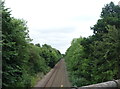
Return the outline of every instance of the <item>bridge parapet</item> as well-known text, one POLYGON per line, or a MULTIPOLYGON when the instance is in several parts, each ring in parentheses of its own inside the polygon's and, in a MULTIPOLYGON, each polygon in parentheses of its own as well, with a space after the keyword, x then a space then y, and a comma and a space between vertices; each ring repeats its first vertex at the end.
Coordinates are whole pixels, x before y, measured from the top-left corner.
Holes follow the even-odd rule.
POLYGON ((120 89, 120 79, 116 80, 100 83, 96 84, 94 84, 90 85, 77 88, 78 87, 74 88, 71 89, 120 89))

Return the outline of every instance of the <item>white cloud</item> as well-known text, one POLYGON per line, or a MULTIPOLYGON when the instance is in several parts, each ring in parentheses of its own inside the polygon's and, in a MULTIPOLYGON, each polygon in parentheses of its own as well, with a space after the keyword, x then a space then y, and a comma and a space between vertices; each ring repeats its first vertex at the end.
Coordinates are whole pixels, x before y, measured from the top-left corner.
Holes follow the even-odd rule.
MULTIPOLYGON (((12 15, 17 18, 22 18, 29 22, 26 24, 28 25, 30 33, 29 33, 31 38, 32 38, 34 43, 38 43, 42 44, 47 43, 61 51, 63 53, 65 52, 68 47, 69 47, 72 40, 74 38, 82 36, 86 37, 92 34, 92 31, 90 30, 90 26, 93 26, 99 18, 103 6, 111 1, 111 0, 5 0, 6 4, 6 6, 12 9, 12 15)), ((113 0, 115 3, 116 4, 117 4, 119 0, 113 0)))

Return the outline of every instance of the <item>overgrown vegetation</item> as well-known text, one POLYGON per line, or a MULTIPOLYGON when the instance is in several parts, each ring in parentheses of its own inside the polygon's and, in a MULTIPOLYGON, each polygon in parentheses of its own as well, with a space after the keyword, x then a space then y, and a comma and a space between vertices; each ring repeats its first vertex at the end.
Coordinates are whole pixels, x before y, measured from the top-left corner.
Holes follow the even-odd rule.
POLYGON ((120 6, 116 5, 112 2, 111 3, 106 5, 102 10, 101 15, 101 17, 97 22, 91 29, 92 29, 94 34, 91 36, 87 38, 82 38, 82 37, 75 39, 71 42, 71 46, 68 49, 66 53, 66 57, 65 58, 67 63, 67 67, 70 75, 70 79, 74 87, 75 86, 81 86, 98 83, 106 81, 120 78, 120 6))
MULTIPOLYGON (((94 34, 93 35, 88 37, 89 38, 82 38, 82 37, 74 39, 73 40, 65 55, 65 60, 67 63, 67 67, 69 72, 71 83, 72 81, 73 86, 83 86, 85 85, 97 83, 120 78, 120 6, 116 5, 112 2, 111 3, 106 5, 102 10, 101 15, 101 17, 97 22, 91 29, 92 29, 94 34)), ((11 16, 9 8, 5 8, 4 3, 1 3, 2 13, 2 49, 3 47, 2 56, 2 65, 3 63, 2 70, 3 70, 2 77, 3 80, 2 85, 4 87, 29 87, 34 85, 36 78, 37 74, 42 75, 46 74, 59 60, 62 56, 60 52, 49 45, 45 44, 41 46, 40 44, 35 44, 30 43, 31 40, 28 33, 28 29, 26 25, 26 21, 12 17, 11 16)))
POLYGON ((61 53, 57 50, 53 48, 49 45, 45 44, 45 45, 40 46, 40 44, 35 44, 30 43, 31 39, 29 38, 28 29, 26 25, 26 21, 12 17, 11 18, 10 10, 7 8, 5 8, 4 3, 1 3, 2 13, 2 46, 3 50, 2 53, 2 65, 3 63, 2 69, 3 73, 2 74, 2 86, 5 87, 31 87, 33 84, 37 74, 46 74, 50 69, 54 67, 54 65, 58 62, 61 57, 61 53))

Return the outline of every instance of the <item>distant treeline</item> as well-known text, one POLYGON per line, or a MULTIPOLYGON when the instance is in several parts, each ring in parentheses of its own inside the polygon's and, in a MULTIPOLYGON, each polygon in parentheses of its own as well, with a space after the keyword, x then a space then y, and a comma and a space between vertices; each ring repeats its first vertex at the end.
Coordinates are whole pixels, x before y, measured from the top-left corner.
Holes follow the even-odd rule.
POLYGON ((47 73, 50 69, 54 67, 54 65, 58 62, 61 57, 61 53, 57 50, 53 48, 49 45, 45 44, 41 46, 39 45, 41 44, 35 44, 30 43, 31 39, 29 38, 28 29, 26 25, 26 21, 25 21, 22 19, 17 19, 13 17, 11 17, 10 10, 4 6, 4 5, 3 1, 1 4, 2 12, 2 50, 3 48, 2 55, 2 86, 5 87, 28 87, 33 86, 40 76, 41 76, 47 73), (39 77, 38 75, 39 73, 39 77))
MULTIPOLYGON (((73 40, 71 43, 71 45, 67 50, 65 58, 67 63, 67 67, 69 72, 70 79, 74 87, 75 86, 81 86, 98 83, 110 80, 116 79, 120 79, 120 6, 116 5, 112 2, 108 4, 103 8, 102 7, 101 17, 93 27, 90 28, 93 30, 93 35, 86 38, 82 38, 82 37, 74 39, 73 40)), ((83 28, 82 30, 84 30, 83 28)))

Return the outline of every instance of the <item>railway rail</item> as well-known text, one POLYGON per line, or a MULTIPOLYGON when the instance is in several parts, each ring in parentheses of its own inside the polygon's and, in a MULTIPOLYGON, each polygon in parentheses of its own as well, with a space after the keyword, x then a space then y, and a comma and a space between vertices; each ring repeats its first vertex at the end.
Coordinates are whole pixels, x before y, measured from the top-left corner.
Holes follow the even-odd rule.
POLYGON ((38 83, 35 87, 39 87, 43 89, 48 89, 45 87, 51 87, 49 88, 53 89, 57 87, 66 87, 62 89, 120 89, 120 80, 109 81, 107 82, 95 84, 81 87, 72 87, 68 79, 68 77, 65 64, 64 59, 63 59, 61 60, 60 60, 50 72, 40 81, 38 83))
POLYGON ((68 79, 66 68, 65 64, 64 59, 61 59, 49 73, 40 81, 38 83, 35 87, 70 87, 71 85, 68 79))

